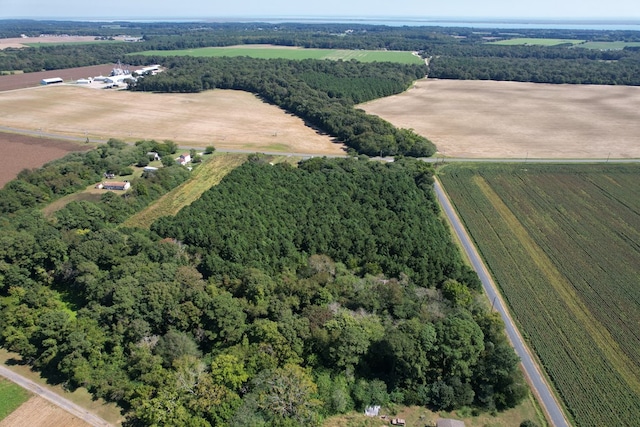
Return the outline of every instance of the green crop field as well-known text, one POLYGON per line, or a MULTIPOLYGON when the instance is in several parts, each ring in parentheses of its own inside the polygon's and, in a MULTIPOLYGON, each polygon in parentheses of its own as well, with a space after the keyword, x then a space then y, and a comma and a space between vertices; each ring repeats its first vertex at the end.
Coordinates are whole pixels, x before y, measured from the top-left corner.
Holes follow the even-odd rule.
POLYGON ((481 165, 448 165, 439 172, 442 182, 498 284, 524 336, 540 360, 575 424, 581 426, 636 425, 640 419, 640 256, 640 165, 583 165, 487 164, 481 165))
POLYGON ((29 399, 29 393, 24 389, 10 381, 0 378, 0 421, 6 417, 23 403, 29 399))
POLYGON ((620 50, 626 47, 640 47, 640 42, 633 42, 615 41, 613 42, 586 42, 579 45, 579 47, 591 49, 602 50, 620 50))
POLYGON ((493 42, 490 44, 503 45, 528 45, 549 46, 553 46, 563 44, 577 44, 585 42, 584 40, 564 39, 542 38, 513 38, 515 39, 510 39, 493 42))
POLYGON ((224 57, 246 56, 265 59, 274 59, 278 58, 298 60, 307 59, 356 60, 362 62, 392 62, 409 64, 416 63, 423 63, 424 60, 410 52, 398 51, 352 50, 315 49, 295 48, 272 46, 255 46, 245 45, 241 46, 221 47, 211 47, 194 49, 140 52, 135 54, 162 56, 224 57))

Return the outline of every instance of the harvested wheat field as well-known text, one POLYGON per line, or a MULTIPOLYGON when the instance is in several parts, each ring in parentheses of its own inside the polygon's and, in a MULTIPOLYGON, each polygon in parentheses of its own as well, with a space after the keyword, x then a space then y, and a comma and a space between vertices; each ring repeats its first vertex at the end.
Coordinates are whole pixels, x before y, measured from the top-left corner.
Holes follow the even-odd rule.
POLYGON ((16 177, 18 173, 24 169, 29 169, 38 168, 48 162, 62 157, 72 151, 83 151, 93 148, 82 144, 66 141, 44 138, 39 138, 16 134, 0 132, 0 189, 8 182, 16 177))
POLYGON ((369 113, 377 115, 399 127, 412 128, 435 143, 440 154, 450 157, 495 158, 634 158, 640 157, 640 87, 581 85, 563 85, 486 81, 463 81, 426 79, 418 81, 413 88, 402 94, 373 101, 359 106, 369 113))
POLYGON ((67 412, 42 398, 34 396, 5 418, 0 421, 0 427, 22 427, 26 426, 33 427, 57 427, 61 426, 70 427, 88 427, 91 425, 67 412))
POLYGON ((254 95, 246 92, 229 90, 216 90, 193 94, 161 94, 93 89, 66 85, 57 85, 0 93, 0 125, 20 129, 36 130, 46 134, 65 135, 95 139, 119 138, 130 142, 143 139, 172 140, 182 146, 205 147, 213 144, 216 148, 256 151, 288 152, 331 155, 344 153, 343 145, 332 142, 331 137, 319 133, 309 127, 300 119, 274 106, 265 103, 254 95))

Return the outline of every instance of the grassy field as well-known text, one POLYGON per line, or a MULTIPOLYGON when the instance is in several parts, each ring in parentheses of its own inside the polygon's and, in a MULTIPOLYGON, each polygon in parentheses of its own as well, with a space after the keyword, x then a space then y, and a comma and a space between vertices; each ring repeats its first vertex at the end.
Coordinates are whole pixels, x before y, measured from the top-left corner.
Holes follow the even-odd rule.
POLYGON ((640 259, 640 165, 505 165, 448 165, 439 172, 442 182, 498 284, 523 334, 540 360, 576 425, 584 426, 635 425, 640 417, 640 295, 638 267, 640 259))
POLYGON ((640 42, 632 42, 617 41, 613 42, 586 42, 579 45, 579 47, 591 49, 604 50, 620 50, 627 46, 632 47, 640 47, 640 42))
POLYGON ((579 44, 584 42, 584 40, 566 39, 544 38, 513 38, 515 39, 499 40, 501 41, 491 42, 491 44, 511 46, 516 45, 526 45, 549 46, 554 46, 562 44, 579 44))
POLYGON ((255 58, 270 59, 278 58, 299 60, 306 59, 355 60, 362 62, 392 62, 410 64, 415 63, 419 64, 425 61, 411 52, 397 51, 355 50, 311 49, 265 45, 241 45, 243 46, 219 47, 211 47, 194 49, 140 52, 135 54, 162 56, 183 56, 206 57, 226 57, 247 56, 255 58))
POLYGON ((243 163, 246 159, 246 155, 242 154, 221 154, 211 156, 203 161, 204 162, 194 169, 190 179, 161 198, 149 207, 130 218, 122 225, 126 227, 133 227, 148 228, 154 221, 162 216, 175 215, 179 210, 195 201, 207 190, 221 181, 224 176, 243 163))
POLYGON ((29 399, 30 394, 24 389, 10 381, 0 377, 0 420, 4 419, 7 416, 29 399))
POLYGON ((540 412, 532 396, 517 407, 494 415, 485 413, 474 416, 468 407, 451 413, 445 412, 433 412, 423 407, 418 406, 404 407, 400 405, 392 415, 383 408, 379 415, 388 415, 387 421, 376 418, 368 417, 361 413, 352 413, 330 417, 323 423, 323 427, 376 427, 387 426, 392 418, 404 418, 407 426, 417 426, 434 425, 439 418, 462 419, 467 427, 514 427, 526 420, 534 421, 538 426, 547 427, 544 417, 540 412))

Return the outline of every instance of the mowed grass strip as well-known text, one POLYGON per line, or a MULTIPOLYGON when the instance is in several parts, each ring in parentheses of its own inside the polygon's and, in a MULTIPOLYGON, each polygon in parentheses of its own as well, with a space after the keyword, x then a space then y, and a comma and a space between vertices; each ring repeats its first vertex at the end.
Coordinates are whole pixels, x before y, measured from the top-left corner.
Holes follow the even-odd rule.
POLYGON ((546 38, 514 38, 512 39, 502 40, 493 42, 489 42, 492 44, 509 46, 522 45, 549 46, 554 46, 562 44, 579 44, 585 42, 585 40, 566 39, 546 38))
POLYGON ((30 395, 28 391, 10 381, 0 377, 0 421, 6 417, 29 399, 30 395))
POLYGON ((156 202, 137 214, 131 217, 123 223, 123 227, 130 227, 149 228, 152 223, 157 219, 163 216, 175 215, 184 207, 196 200, 206 191, 213 186, 219 183, 226 175, 246 161, 247 154, 217 154, 208 159, 204 160, 198 167, 193 170, 192 175, 190 179, 162 197, 156 202))
POLYGON ((640 290, 637 285, 640 260, 640 167, 636 165, 449 165, 441 171, 440 178, 499 286, 523 334, 538 357, 577 426, 635 425, 640 417, 640 332, 640 290))
POLYGON ((352 60, 363 62, 392 62, 406 64, 417 64, 424 63, 424 59, 410 52, 402 51, 352 50, 344 50, 285 47, 266 45, 241 45, 243 46, 220 47, 211 47, 192 49, 178 50, 148 51, 135 53, 136 55, 214 57, 232 57, 245 56, 262 59, 283 59, 300 60, 307 59, 352 60))

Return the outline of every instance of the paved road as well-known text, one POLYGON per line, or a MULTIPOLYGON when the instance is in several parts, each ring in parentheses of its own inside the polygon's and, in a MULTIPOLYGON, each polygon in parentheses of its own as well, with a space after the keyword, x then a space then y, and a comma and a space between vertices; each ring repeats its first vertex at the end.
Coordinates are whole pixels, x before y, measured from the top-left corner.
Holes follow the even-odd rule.
POLYGON ((0 365, 0 375, 10 380, 24 388, 54 404, 91 425, 97 427, 108 427, 112 426, 111 424, 74 403, 26 378, 12 371, 5 367, 0 365))
POLYGON ((475 247, 453 208, 451 203, 437 178, 434 185, 437 197, 454 230, 480 279, 492 305, 501 315, 504 322, 507 335, 520 359, 526 375, 532 388, 552 425, 556 427, 566 427, 570 425, 564 415, 547 382, 541 374, 540 370, 532 357, 508 312, 506 306, 499 293, 496 286, 488 272, 475 247))
MULTIPOLYGON (((640 158, 569 158, 565 159, 543 158, 462 158, 454 157, 450 158, 436 157, 420 158, 420 160, 431 163, 449 163, 470 162, 493 163, 640 163, 640 158)), ((49 133, 38 130, 32 130, 15 128, 4 126, 0 126, 0 132, 16 133, 30 136, 82 142, 86 141, 86 137, 70 136, 66 135, 49 133)), ((347 157, 347 153, 334 155, 288 152, 272 152, 256 150, 247 150, 216 148, 218 152, 241 153, 253 153, 258 152, 269 155, 280 155, 296 157, 300 157, 306 159, 313 157, 328 157, 332 158, 347 157)), ((372 160, 380 160, 390 162, 395 159, 392 157, 372 157, 372 160)), ((105 143, 108 141, 102 139, 90 138, 90 142, 95 143, 105 143)), ((192 148, 201 149, 203 147, 180 146, 183 150, 192 148)))

